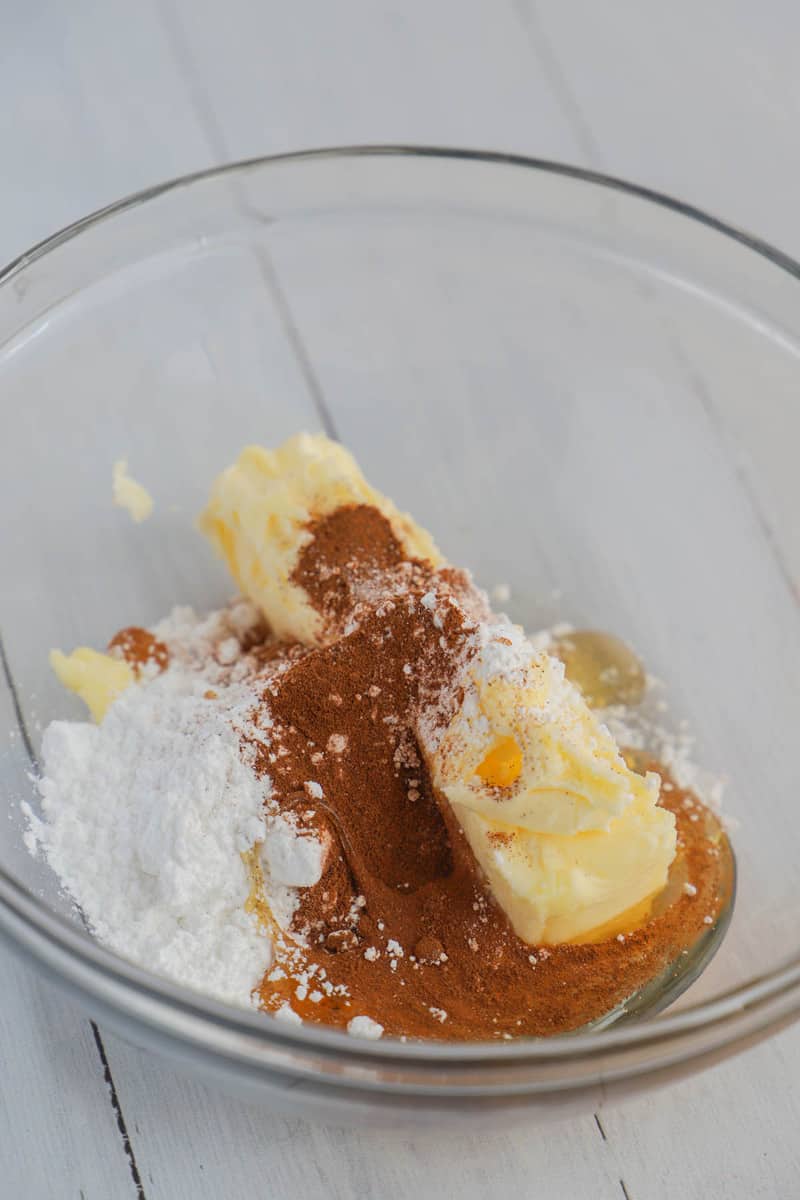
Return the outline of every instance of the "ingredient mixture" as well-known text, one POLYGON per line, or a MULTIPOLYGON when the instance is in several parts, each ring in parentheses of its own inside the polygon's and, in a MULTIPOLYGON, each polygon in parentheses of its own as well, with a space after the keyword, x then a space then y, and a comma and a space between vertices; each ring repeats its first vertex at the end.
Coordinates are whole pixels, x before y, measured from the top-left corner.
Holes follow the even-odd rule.
POLYGON ((58 678, 85 700, 97 725, 55 721, 45 733, 41 820, 31 815, 31 842, 41 847, 98 938, 134 961, 230 1003, 254 1004, 284 1020, 332 1023, 363 1037, 504 1038, 565 1032, 603 1017, 692 946, 715 920, 725 900, 723 833, 709 809, 640 752, 624 755, 590 703, 635 702, 645 685, 641 667, 596 635, 531 639, 495 612, 467 573, 446 563, 427 533, 367 484, 349 453, 326 438, 299 435, 274 452, 251 446, 215 482, 201 527, 225 560, 243 595, 203 620, 181 608, 154 629, 122 629, 104 655, 85 648, 51 657, 58 678))

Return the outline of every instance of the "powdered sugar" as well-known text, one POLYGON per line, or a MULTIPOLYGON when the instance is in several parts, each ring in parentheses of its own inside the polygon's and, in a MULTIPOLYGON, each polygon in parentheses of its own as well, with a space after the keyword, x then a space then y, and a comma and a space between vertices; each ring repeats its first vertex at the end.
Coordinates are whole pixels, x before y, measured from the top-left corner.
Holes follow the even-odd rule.
POLYGON ((666 768, 677 786, 691 791, 722 820, 726 828, 732 828, 736 822, 729 816, 722 817, 721 807, 725 781, 699 766, 694 759, 695 739, 683 723, 677 725, 669 719, 668 706, 663 697, 664 687, 660 680, 648 675, 644 698, 638 706, 632 707, 620 705, 598 710, 598 715, 619 745, 646 752, 666 768))
POLYGON ((276 1019, 281 1020, 289 1024, 298 1025, 302 1025, 302 1018, 293 1010, 288 1002, 284 1002, 278 1008, 274 1010, 274 1015, 276 1019))
POLYGON ((292 814, 281 814, 268 818, 266 834, 261 856, 273 880, 282 885, 292 887, 311 887, 318 882, 322 874, 324 855, 324 848, 316 838, 298 833, 292 814))
POLYGON ((270 781, 253 771, 245 745, 269 738, 269 720, 261 710, 258 729, 250 721, 258 696, 253 684, 254 665, 241 647, 259 618, 250 605, 241 602, 201 620, 189 609, 177 609, 156 630, 169 647, 171 664, 162 674, 135 682, 113 703, 101 724, 55 721, 48 727, 43 741, 42 820, 30 813, 29 849, 41 849, 99 940, 131 961, 228 1003, 246 1005, 272 960, 271 937, 245 909, 252 883, 241 855, 260 842, 267 901, 277 920, 289 920, 297 904, 296 888, 314 883, 320 878, 326 847, 306 830, 298 830, 290 816, 269 815, 270 781))
POLYGON ((347 1029, 348 1033, 354 1036, 370 1040, 376 1040, 382 1037, 384 1027, 367 1016, 360 1015, 354 1017, 348 1022, 347 1029))
POLYGON ((243 763, 237 737, 220 702, 205 700, 206 681, 175 667, 150 683, 130 687, 114 704, 101 725, 56 721, 46 731, 43 744, 44 774, 40 786, 44 819, 34 831, 50 862, 99 939, 125 958, 230 1003, 246 1004, 271 958, 270 941, 244 909, 250 886, 241 854, 265 835, 262 813, 266 785, 243 763))

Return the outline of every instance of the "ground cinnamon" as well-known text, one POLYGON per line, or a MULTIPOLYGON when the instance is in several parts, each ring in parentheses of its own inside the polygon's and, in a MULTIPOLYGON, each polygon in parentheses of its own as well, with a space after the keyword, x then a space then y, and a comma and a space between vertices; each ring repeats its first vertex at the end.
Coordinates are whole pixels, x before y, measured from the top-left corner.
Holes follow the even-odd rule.
POLYGON ((704 931, 723 903, 722 834, 700 803, 665 776, 661 800, 677 817, 679 848, 667 894, 644 927, 594 945, 530 946, 516 936, 479 873, 447 802, 436 795, 414 732, 416 713, 436 695, 442 695, 441 721, 447 721, 458 699, 444 685, 471 651, 471 636, 484 602, 464 573, 406 561, 385 517, 367 506, 349 506, 316 523, 292 580, 302 585, 324 619, 330 644, 315 650, 266 642, 256 653, 262 674, 263 706, 253 719, 269 726, 269 745, 251 742, 256 769, 271 776, 274 803, 309 829, 316 828, 333 848, 319 884, 303 890, 291 930, 277 936, 277 960, 259 989, 263 1006, 271 1011, 286 1003, 307 1020, 343 1026, 355 1015, 367 1014, 396 1036, 466 1039, 548 1034, 577 1028, 607 1012, 670 963, 704 931), (436 622, 421 600, 431 587, 443 598, 436 622))
POLYGON ((137 671, 147 664, 154 664, 160 672, 166 668, 169 662, 169 651, 166 645, 147 630, 136 626, 130 626, 119 631, 110 641, 108 647, 109 651, 122 657, 137 671))

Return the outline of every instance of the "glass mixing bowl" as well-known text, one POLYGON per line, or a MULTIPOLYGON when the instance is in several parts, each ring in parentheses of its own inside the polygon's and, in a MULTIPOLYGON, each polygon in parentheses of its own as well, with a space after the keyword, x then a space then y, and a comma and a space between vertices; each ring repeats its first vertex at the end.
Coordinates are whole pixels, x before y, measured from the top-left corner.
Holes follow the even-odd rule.
POLYGON ((800 441, 800 269, 777 252, 697 211, 642 189, 575 169, 500 155, 431 149, 361 148, 252 161, 157 187, 82 221, 23 256, 0 276, 0 442, 3 672, 0 780, 8 814, 0 835, 0 926, 10 941, 128 1038, 286 1107, 361 1119, 387 1112, 391 1119, 563 1111, 693 1070, 790 1020, 800 1007, 798 814, 794 749, 799 705, 797 446, 800 441), (451 561, 471 565, 480 583, 510 587, 509 614, 532 629, 560 620, 625 636, 662 683, 677 728, 684 719, 696 738, 693 758, 727 782, 725 808, 738 822, 739 899, 727 937, 713 962, 667 1013, 557 1039, 485 1044, 366 1043, 325 1028, 294 1028, 190 994, 116 957, 89 937, 47 867, 24 850, 21 802, 37 803, 29 773, 47 720, 83 714, 48 671, 48 648, 104 643, 121 625, 152 622, 178 602, 209 609, 227 598, 231 585, 191 523, 215 474, 249 440, 274 444, 298 429, 323 427, 350 446, 374 482, 431 529, 451 561), (122 457, 157 499, 153 519, 138 527, 111 504, 111 465, 122 457))

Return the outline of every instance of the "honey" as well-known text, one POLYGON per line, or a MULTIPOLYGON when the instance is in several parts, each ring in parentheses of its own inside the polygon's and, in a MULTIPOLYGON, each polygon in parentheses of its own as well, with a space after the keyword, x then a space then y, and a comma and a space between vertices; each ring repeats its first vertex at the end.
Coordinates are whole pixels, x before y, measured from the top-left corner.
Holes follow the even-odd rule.
POLYGON ((563 662, 567 677, 579 688, 590 707, 599 708, 617 705, 635 706, 643 699, 646 686, 646 675, 641 661, 625 642, 611 634, 589 630, 578 630, 562 636, 548 650, 563 662))

